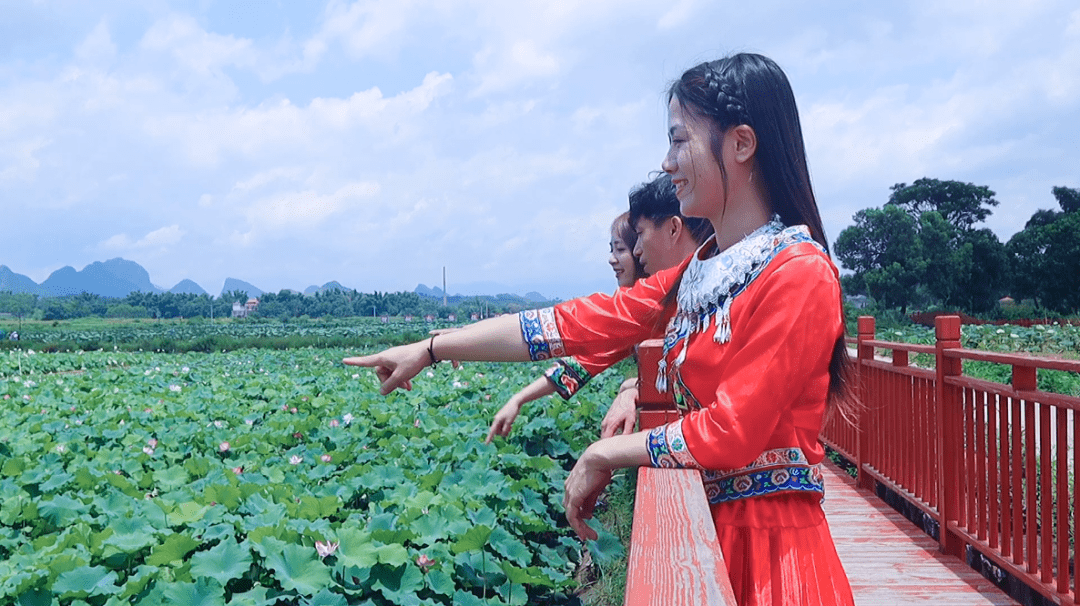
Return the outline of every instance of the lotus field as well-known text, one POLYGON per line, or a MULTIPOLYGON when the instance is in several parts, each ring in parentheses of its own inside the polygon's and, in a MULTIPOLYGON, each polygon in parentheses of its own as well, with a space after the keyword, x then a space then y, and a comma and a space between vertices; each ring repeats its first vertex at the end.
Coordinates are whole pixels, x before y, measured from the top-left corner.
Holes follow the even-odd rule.
MULTIPOLYGON (((1028 327, 1009 325, 962 325, 961 330, 962 346, 966 348, 1007 353, 1024 353, 1032 355, 1075 359, 1080 358, 1080 327, 1066 324, 1047 324, 1028 327)), ((1043 390, 1080 397, 1080 379, 1073 373, 1041 369, 1038 374, 1038 386, 1043 390)), ((934 332, 932 328, 915 325, 901 328, 890 328, 877 331, 876 338, 880 340, 931 345, 935 342, 934 332)), ((1012 370, 1006 365, 985 362, 964 361, 964 369, 967 374, 980 378, 1001 383, 1010 383, 1012 370)), ((917 354, 911 359, 916 365, 934 367, 933 355, 917 354)))
MULTIPOLYGON (((567 604, 582 546, 564 525, 560 490, 573 457, 597 434, 603 410, 622 376, 603 377, 569 403, 553 397, 528 406, 509 439, 482 444, 492 415, 512 393, 543 370, 534 364, 441 366, 417 378, 413 391, 379 397, 374 372, 344 367, 339 360, 357 351, 309 348, 280 351, 246 349, 229 352, 172 354, 111 351, 36 353, 23 349, 0 352, 0 605, 437 604, 567 604)), ((598 555, 619 549, 606 534, 593 548, 598 555)))

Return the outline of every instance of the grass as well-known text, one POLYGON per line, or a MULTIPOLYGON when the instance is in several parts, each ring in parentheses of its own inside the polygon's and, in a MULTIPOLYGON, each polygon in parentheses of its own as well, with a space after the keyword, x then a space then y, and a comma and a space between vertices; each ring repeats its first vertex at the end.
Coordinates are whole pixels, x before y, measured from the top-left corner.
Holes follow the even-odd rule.
MULTIPOLYGON (((618 537, 628 555, 629 555, 634 502, 636 487, 636 470, 630 469, 616 475, 604 496, 603 506, 597 509, 596 517, 603 526, 618 537)), ((627 568, 627 556, 625 555, 603 566, 592 564, 580 571, 578 579, 583 585, 577 594, 585 606, 618 606, 624 603, 627 568)))

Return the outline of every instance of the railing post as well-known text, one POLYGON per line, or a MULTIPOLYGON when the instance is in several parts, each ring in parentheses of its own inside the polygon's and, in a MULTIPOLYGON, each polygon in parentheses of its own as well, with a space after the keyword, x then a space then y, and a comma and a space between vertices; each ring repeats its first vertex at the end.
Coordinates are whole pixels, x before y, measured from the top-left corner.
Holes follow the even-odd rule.
POLYGON ((962 395, 959 387, 946 385, 945 377, 962 375, 962 361, 958 358, 945 358, 944 350, 961 348, 960 316, 938 316, 935 320, 936 352, 936 399, 937 447, 938 485, 939 533, 940 549, 945 553, 962 558, 964 546, 960 538, 949 529, 949 523, 955 519, 958 508, 961 488, 965 480, 960 477, 959 462, 962 453, 961 449, 962 437, 959 433, 962 402, 962 395))
POLYGON ((636 404, 638 411, 638 430, 651 429, 675 420, 679 418, 670 389, 665 393, 659 393, 656 388, 655 383, 658 370, 658 363, 662 357, 663 347, 663 340, 659 339, 643 341, 636 348, 638 363, 638 396, 636 404))
POLYGON ((857 486, 874 490, 874 482, 871 476, 863 471, 863 464, 869 460, 869 441, 871 434, 868 426, 871 419, 869 401, 869 380, 866 362, 874 360, 874 347, 863 343, 875 339, 875 318, 871 316, 859 316, 857 322, 857 365, 858 389, 861 406, 858 408, 856 458, 857 486))

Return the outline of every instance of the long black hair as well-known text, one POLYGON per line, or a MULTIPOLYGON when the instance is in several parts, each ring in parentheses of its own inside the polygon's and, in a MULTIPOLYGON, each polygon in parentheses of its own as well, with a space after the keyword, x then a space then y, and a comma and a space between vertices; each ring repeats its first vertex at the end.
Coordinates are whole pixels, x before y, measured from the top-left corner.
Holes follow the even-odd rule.
MULTIPOLYGON (((669 87, 668 100, 677 99, 683 109, 710 126, 710 142, 726 186, 727 175, 721 156, 724 133, 734 127, 745 124, 753 128, 757 138, 754 169, 763 184, 771 209, 786 226, 807 225, 813 239, 829 253, 829 247, 811 184, 797 107, 789 81, 779 66, 769 58, 757 54, 741 53, 714 61, 702 63, 688 70, 669 87)), ((851 404, 849 379, 852 364, 842 335, 834 345, 830 366, 829 404, 848 418, 851 404)))

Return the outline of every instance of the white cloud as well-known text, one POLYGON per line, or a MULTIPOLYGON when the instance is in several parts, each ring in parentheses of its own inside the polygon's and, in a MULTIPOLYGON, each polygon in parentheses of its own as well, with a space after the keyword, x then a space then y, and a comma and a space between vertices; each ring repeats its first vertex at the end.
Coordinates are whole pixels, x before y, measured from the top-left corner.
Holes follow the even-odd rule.
POLYGON ((10 146, 8 150, 0 150, 0 182, 10 180, 33 181, 41 162, 37 154, 53 142, 43 137, 35 137, 30 139, 19 141, 10 146))
POLYGON ((696 0, 678 0, 661 16, 657 23, 657 27, 662 30, 671 30, 685 25, 692 15, 696 0))
POLYGON ((346 185, 331 193, 323 194, 312 190, 284 192, 256 201, 245 212, 248 220, 256 232, 263 230, 284 230, 307 229, 320 226, 333 215, 347 211, 359 211, 365 199, 370 199, 379 193, 380 187, 378 183, 370 182, 357 182, 346 185))
POLYGON ((417 9, 417 3, 406 0, 366 0, 350 3, 334 0, 327 6, 322 28, 307 44, 308 60, 320 57, 333 42, 340 42, 352 58, 362 58, 369 55, 386 56, 394 54, 400 46, 402 40, 408 33, 407 29, 417 9))
POLYGON ((555 52, 541 47, 539 41, 524 39, 509 40, 504 44, 492 45, 481 50, 474 58, 476 68, 480 75, 480 83, 472 94, 480 96, 496 92, 502 92, 526 84, 526 88, 550 80, 561 73, 562 62, 555 52))
POLYGON ((116 58, 117 48, 113 42, 106 21, 102 20, 74 51, 75 58, 78 63, 107 66, 116 58))
POLYGON ((100 248, 108 251, 131 252, 148 249, 166 249, 180 242, 187 232, 175 224, 152 231, 136 241, 132 241, 128 235, 123 233, 115 235, 100 243, 100 248))
POLYGON ((392 97, 385 97, 377 87, 352 94, 348 99, 315 97, 306 107, 296 106, 287 98, 253 107, 214 108, 193 113, 177 113, 148 117, 144 125, 145 132, 152 137, 174 142, 185 152, 189 161, 198 166, 216 166, 224 155, 235 154, 247 157, 262 157, 280 154, 316 153, 341 141, 347 131, 357 130, 381 137, 389 133, 400 135, 413 132, 408 123, 424 112, 433 101, 447 90, 452 80, 451 75, 432 72, 426 75, 417 87, 392 97))
POLYGON ((178 14, 173 14, 153 24, 142 38, 141 45, 143 50, 165 53, 172 57, 178 66, 195 74, 206 76, 219 73, 224 66, 236 66, 245 67, 254 65, 257 57, 250 40, 206 32, 192 16, 178 14))

